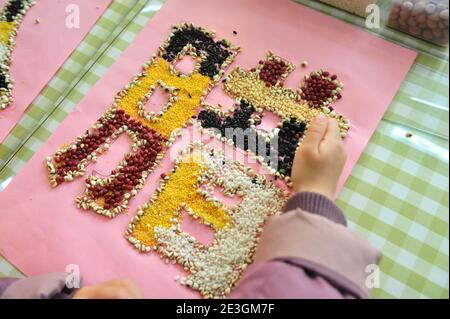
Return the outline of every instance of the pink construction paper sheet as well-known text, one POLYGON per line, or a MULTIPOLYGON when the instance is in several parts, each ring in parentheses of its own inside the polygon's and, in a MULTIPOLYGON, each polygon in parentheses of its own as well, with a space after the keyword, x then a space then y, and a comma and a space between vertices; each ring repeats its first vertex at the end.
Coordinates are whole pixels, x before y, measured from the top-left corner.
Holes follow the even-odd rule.
MULTIPOLYGON (((112 0, 37 0, 35 4, 27 13, 20 26, 16 40, 16 44, 12 54, 12 64, 10 70, 11 78, 15 81, 13 91, 14 102, 6 109, 0 111, 0 144, 20 118, 23 113, 89 31, 112 0), (80 14, 79 28, 66 28, 66 17, 70 15, 65 10, 70 5, 78 5, 80 14), (34 22, 39 19, 39 24, 34 22)), ((4 8, 5 0, 0 0, 0 8, 4 8)))
MULTIPOLYGON (((142 289, 146 297, 167 297, 198 298, 197 293, 181 286, 173 280, 175 276, 185 274, 179 266, 165 264, 157 254, 141 255, 124 239, 124 232, 138 206, 148 200, 153 193, 161 173, 168 171, 172 164, 167 154, 161 165, 148 180, 144 188, 131 202, 129 212, 110 220, 76 208, 74 199, 84 191, 83 177, 54 189, 50 187, 47 172, 43 164, 45 157, 52 154, 64 143, 71 142, 98 119, 112 102, 114 96, 140 69, 141 64, 153 54, 169 34, 171 25, 183 22, 191 22, 217 31, 218 37, 230 39, 233 43, 242 47, 242 51, 228 71, 238 65, 247 68, 254 67, 269 49, 298 65, 303 59, 311 63, 307 69, 297 68, 287 81, 286 86, 296 87, 304 74, 316 69, 325 68, 338 75, 345 84, 344 98, 334 106, 340 112, 347 115, 353 124, 345 143, 350 156, 340 183, 341 188, 394 96, 415 58, 415 53, 378 38, 343 22, 287 0, 207 0, 169 0, 149 23, 134 42, 63 123, 0 195, 0 253, 26 274, 30 275, 65 270, 67 265, 78 264, 87 284, 119 277, 133 279, 142 289)), ((89 166, 87 175, 93 171, 106 175, 116 166, 129 146, 128 137, 121 137, 97 163, 89 166)), ((204 227, 186 220, 184 227, 207 242, 212 238, 204 227)), ((232 100, 224 95, 220 85, 211 94, 207 101, 231 106, 232 100)), ((173 148, 185 147, 189 141, 187 129, 173 148)), ((276 125, 274 119, 265 125, 276 125)))

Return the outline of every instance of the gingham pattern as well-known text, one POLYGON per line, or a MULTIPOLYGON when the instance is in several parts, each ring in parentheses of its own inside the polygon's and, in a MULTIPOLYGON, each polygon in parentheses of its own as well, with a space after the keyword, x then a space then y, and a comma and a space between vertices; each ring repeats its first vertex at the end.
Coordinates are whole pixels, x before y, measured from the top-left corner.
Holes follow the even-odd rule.
MULTIPOLYGON (((432 55, 421 54, 406 79, 340 195, 338 203, 348 217, 350 227, 367 238, 384 253, 381 269, 380 288, 373 289, 373 298, 449 298, 449 271, 448 160, 448 50, 438 48, 391 30, 380 29, 382 36, 419 50, 428 50, 432 55)), ((130 35, 138 32, 154 11, 143 10, 124 30, 80 80, 68 95, 63 98, 57 109, 48 120, 42 122, 31 138, 21 148, 17 140, 29 133, 27 123, 20 124, 6 140, 7 146, 0 146, 0 158, 4 158, 5 147, 11 152, 17 152, 4 170, 0 164, 0 182, 5 181, 19 170, 96 81, 112 63, 131 40, 130 35)), ((351 23, 361 25, 362 19, 315 1, 297 0, 302 3, 351 23)), ((10 265, 0 259, 0 274, 17 273, 10 265)), ((41 95, 29 111, 38 120, 41 115, 34 110, 41 102, 41 95)), ((163 0, 150 1, 147 7, 156 10, 163 0)), ((64 67, 69 73, 72 67, 70 60, 64 67)), ((51 97, 55 100, 60 96, 55 90, 51 97)), ((49 89, 54 90, 55 79, 50 82, 49 89)), ((139 10, 138 3, 133 10, 139 10)), ((123 4, 128 1, 115 1, 123 4)))

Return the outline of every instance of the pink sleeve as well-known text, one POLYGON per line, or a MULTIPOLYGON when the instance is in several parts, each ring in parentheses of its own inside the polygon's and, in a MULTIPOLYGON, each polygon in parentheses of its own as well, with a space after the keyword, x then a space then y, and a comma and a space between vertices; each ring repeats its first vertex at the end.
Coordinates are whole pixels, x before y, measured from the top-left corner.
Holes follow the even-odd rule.
POLYGON ((246 274, 241 280, 238 286, 233 291, 229 297, 233 299, 334 299, 353 298, 357 297, 341 290, 335 284, 331 284, 328 280, 317 274, 294 264, 278 260, 271 260, 273 261, 259 262, 250 266, 246 274))
POLYGON ((285 208, 285 213, 273 217, 269 220, 264 229, 254 256, 254 264, 250 266, 230 296, 234 298, 367 298, 371 288, 366 286, 367 267, 378 264, 382 255, 363 238, 346 228, 346 220, 344 215, 341 211, 331 200, 319 194, 305 192, 296 194, 290 198, 285 208))
POLYGON ((6 278, 0 278, 0 299, 67 299, 72 297, 74 290, 66 287, 66 281, 67 273, 51 273, 49 274, 20 279, 6 278))

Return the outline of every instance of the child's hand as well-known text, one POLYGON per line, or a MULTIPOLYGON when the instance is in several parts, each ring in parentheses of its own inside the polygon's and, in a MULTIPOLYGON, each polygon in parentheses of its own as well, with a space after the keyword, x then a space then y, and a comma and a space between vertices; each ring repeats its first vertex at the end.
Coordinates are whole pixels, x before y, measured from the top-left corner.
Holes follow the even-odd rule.
POLYGON ((84 287, 76 292, 73 298, 76 299, 137 299, 144 298, 138 287, 132 282, 128 280, 113 280, 106 282, 91 286, 84 287))
POLYGON ((335 195, 337 184, 346 160, 346 153, 341 140, 339 127, 335 120, 324 116, 320 116, 312 121, 304 139, 295 156, 292 172, 292 181, 294 190, 298 192, 304 191, 320 193, 333 200, 335 195))

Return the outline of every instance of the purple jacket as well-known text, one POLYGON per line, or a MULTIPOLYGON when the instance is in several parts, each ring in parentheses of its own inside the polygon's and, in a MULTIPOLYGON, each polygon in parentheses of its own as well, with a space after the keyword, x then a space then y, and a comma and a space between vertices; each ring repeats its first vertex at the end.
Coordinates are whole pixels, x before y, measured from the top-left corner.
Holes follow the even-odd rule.
MULTIPOLYGON (((304 192, 293 195, 288 201, 283 214, 272 217, 265 227, 254 257, 254 262, 247 270, 229 297, 232 298, 367 298, 370 291, 366 284, 366 266, 380 263, 381 254, 364 239, 346 228, 346 218, 338 207, 329 199, 319 194, 304 192)), ((74 292, 65 287, 65 273, 58 273, 22 279, 0 278, 0 298, 70 298, 74 292)))

